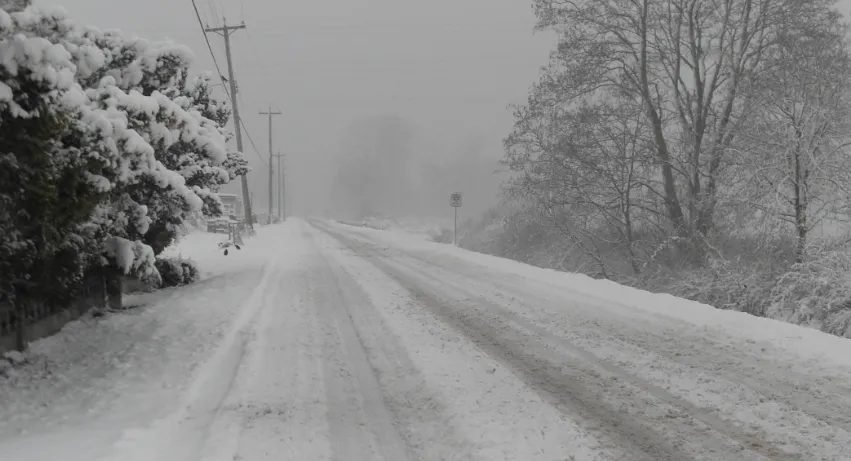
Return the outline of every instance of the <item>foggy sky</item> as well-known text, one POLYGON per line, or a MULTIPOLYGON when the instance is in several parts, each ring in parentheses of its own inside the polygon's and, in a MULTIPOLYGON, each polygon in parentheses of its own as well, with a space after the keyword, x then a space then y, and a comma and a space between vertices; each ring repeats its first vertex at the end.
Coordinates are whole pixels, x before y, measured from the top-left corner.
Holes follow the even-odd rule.
MULTIPOLYGON (((472 138, 481 138, 496 162, 501 155, 501 139, 509 132, 512 120, 507 104, 523 102, 554 44, 554 36, 533 32, 534 16, 529 0, 196 0, 204 20, 212 25, 221 25, 223 15, 232 23, 245 22, 249 30, 237 32, 232 42, 236 73, 240 88, 240 109, 250 134, 265 159, 268 153, 267 120, 257 113, 271 106, 284 112, 274 119, 275 147, 289 156, 289 186, 297 213, 312 213, 325 209, 336 154, 347 127, 359 118, 385 114, 399 115, 417 126, 421 156, 452 152, 472 138)), ((214 70, 190 0, 36 0, 37 4, 60 4, 80 23, 106 29, 117 29, 152 40, 169 38, 192 48, 196 56, 196 70, 214 70)), ((267 173, 246 137, 245 153, 255 171, 250 174, 255 211, 266 210, 267 173)), ((222 38, 209 35, 223 74, 227 75, 222 38)), ((239 192, 238 180, 228 191, 239 192)))
MULTIPOLYGON (((502 155, 501 140, 511 129, 512 117, 506 105, 523 102, 555 42, 554 35, 532 32, 535 18, 528 0, 196 0, 204 21, 217 27, 225 15, 230 23, 245 22, 249 30, 237 32, 233 40, 236 74, 240 87, 240 109, 250 134, 264 158, 268 158, 268 121, 257 113, 271 106, 284 112, 274 120, 275 150, 288 154, 289 188, 296 213, 316 213, 329 208, 329 194, 346 130, 359 119, 386 114, 396 115, 413 123, 417 130, 417 156, 465 155, 460 147, 478 138, 495 163, 502 155)), ((169 38, 192 48, 196 56, 195 70, 214 70, 190 0, 35 0, 39 4, 61 4, 78 22, 106 29, 117 29, 152 40, 169 38)), ((244 152, 255 170, 249 175, 256 211, 267 210, 267 171, 246 137, 244 152)), ((464 201, 476 205, 471 213, 496 200, 491 193, 457 184, 457 190, 471 189, 464 201)), ((223 74, 227 72, 222 38, 209 35, 223 74)), ((840 7, 846 14, 851 8, 851 0, 841 0, 840 7)), ((238 180, 226 190, 240 193, 238 180)))

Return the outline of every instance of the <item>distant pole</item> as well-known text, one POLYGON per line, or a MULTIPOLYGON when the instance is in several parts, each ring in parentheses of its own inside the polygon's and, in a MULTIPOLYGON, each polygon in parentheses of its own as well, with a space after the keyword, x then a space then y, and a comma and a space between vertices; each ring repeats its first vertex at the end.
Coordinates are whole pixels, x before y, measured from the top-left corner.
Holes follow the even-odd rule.
POLYGON ((268 201, 269 199, 268 208, 268 215, 267 224, 272 224, 273 197, 273 162, 275 155, 273 154, 272 133, 272 117, 275 115, 280 115, 283 113, 279 111, 272 111, 271 107, 270 105, 268 112, 258 112, 262 115, 268 115, 269 135, 269 166, 268 201))
MULTIPOLYGON (((205 33, 216 33, 224 38, 226 55, 227 60, 231 101, 233 112, 233 118, 238 152, 243 153, 243 147, 238 104, 237 103, 237 87, 233 69, 230 42, 231 31, 246 28, 245 24, 234 26, 228 26, 225 19, 222 27, 208 28, 204 29, 205 33)), ((253 217, 249 187, 246 173, 241 176, 244 211, 246 218, 246 223, 249 227, 253 227, 253 217)))
POLYGON ((457 245, 457 223, 458 207, 454 207, 454 222, 453 241, 453 245, 457 245))
POLYGON ((282 196, 281 204, 282 208, 282 217, 286 217, 287 211, 287 203, 289 196, 287 191, 286 170, 286 163, 284 163, 281 172, 282 196))
POLYGON ((457 245, 457 226, 458 210, 462 205, 462 193, 460 192, 451 193, 450 200, 451 205, 454 209, 454 222, 453 241, 453 245, 457 245))
POLYGON ((277 157, 278 163, 278 186, 279 198, 278 202, 279 210, 279 216, 283 222, 286 211, 286 205, 285 200, 286 196, 285 189, 285 173, 284 166, 281 165, 281 159, 287 157, 283 154, 278 153, 272 157, 277 157))
POLYGON ((277 169, 278 175, 278 215, 280 220, 283 221, 283 207, 282 202, 283 198, 282 189, 282 182, 283 172, 281 168, 281 156, 280 151, 277 156, 278 170, 277 169))

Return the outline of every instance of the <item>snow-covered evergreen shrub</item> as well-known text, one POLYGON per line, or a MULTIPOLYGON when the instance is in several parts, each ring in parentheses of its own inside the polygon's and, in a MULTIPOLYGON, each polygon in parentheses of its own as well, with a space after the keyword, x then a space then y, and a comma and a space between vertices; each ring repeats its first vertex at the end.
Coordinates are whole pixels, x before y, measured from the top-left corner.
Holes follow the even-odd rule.
POLYGON ((178 258, 158 258, 155 264, 161 278, 161 287, 172 287, 186 285, 193 283, 198 279, 199 273, 198 269, 194 262, 190 260, 178 258))
POLYGON ((37 293, 43 297, 59 296, 62 291, 80 281, 86 268, 91 262, 89 255, 98 253, 103 239, 91 217, 106 196, 118 174, 117 163, 119 152, 115 144, 116 133, 111 124, 113 115, 91 108, 86 93, 74 79, 77 74, 99 63, 101 57, 97 49, 89 47, 68 48, 45 38, 67 28, 55 13, 28 10, 16 13, 0 12, 0 157, 0 290, 16 295, 37 293))
POLYGON ((61 287, 79 281, 87 266, 107 264, 145 279, 159 278, 153 258, 174 239, 178 229, 191 214, 199 212, 214 216, 221 213, 221 204, 213 192, 248 169, 240 153, 226 151, 226 123, 231 112, 227 104, 210 96, 209 77, 187 78, 193 54, 186 48, 168 43, 156 43, 75 25, 62 9, 30 7, 14 13, 0 12, 0 220, 0 289, 13 293, 25 286, 61 287))

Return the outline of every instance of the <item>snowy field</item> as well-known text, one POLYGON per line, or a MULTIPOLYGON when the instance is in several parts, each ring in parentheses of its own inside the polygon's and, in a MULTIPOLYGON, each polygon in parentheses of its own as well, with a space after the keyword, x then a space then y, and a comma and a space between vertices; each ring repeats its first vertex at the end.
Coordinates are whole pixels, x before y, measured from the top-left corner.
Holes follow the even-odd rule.
POLYGON ((293 220, 265 228, 241 250, 226 257, 215 247, 220 235, 192 234, 170 252, 194 258, 206 277, 196 285, 141 296, 140 307, 123 314, 75 322, 54 337, 33 344, 30 363, 0 385, 0 458, 4 460, 120 461, 131 460, 479 460, 605 460, 609 461, 708 460, 851 460, 851 341, 808 329, 574 275, 545 270, 428 241, 402 230, 383 231, 329 222, 293 220))

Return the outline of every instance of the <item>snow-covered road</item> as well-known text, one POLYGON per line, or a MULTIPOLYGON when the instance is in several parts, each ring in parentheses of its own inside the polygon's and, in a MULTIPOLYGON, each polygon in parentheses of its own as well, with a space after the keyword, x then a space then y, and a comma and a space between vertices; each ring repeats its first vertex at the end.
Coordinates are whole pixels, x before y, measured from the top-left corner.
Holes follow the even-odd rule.
POLYGON ((290 220, 249 241, 243 254, 217 264, 240 264, 198 285, 161 294, 131 320, 116 316, 97 326, 81 322, 33 347, 37 356, 66 358, 62 363, 35 361, 18 378, 0 383, 0 459, 36 461, 146 460, 354 460, 549 460, 851 460, 851 341, 782 323, 729 312, 573 275, 547 271, 401 235, 321 221, 290 220), (79 329, 92 329, 84 353, 57 352, 79 329))

